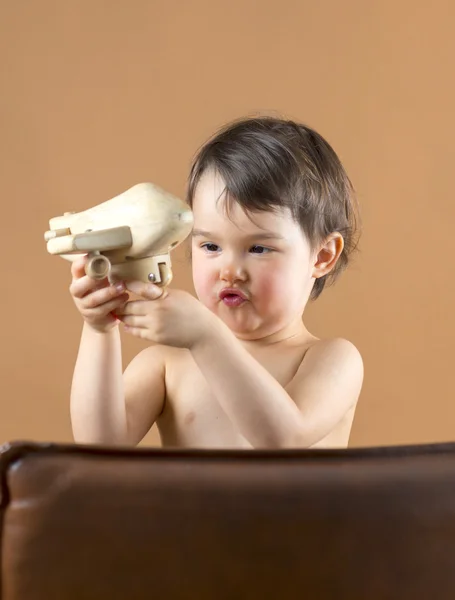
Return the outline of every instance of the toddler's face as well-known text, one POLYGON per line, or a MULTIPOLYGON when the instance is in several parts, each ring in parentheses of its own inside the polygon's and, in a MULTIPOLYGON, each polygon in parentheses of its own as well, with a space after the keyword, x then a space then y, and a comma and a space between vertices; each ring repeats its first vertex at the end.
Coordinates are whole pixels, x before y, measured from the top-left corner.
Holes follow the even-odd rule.
POLYGON ((271 335, 300 323, 302 314, 311 290, 314 255, 300 227, 287 212, 257 212, 247 215, 238 204, 232 203, 228 214, 223 194, 225 184, 218 175, 208 170, 198 183, 193 201, 194 226, 192 241, 192 267, 195 290, 200 301, 223 320, 230 329, 241 339, 256 339, 271 335))

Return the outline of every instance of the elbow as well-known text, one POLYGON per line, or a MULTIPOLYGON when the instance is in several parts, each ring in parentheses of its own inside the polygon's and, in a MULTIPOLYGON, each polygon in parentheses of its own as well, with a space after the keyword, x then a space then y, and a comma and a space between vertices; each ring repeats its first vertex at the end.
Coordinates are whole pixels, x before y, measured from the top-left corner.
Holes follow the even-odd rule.
POLYGON ((307 423, 299 422, 293 430, 284 435, 278 442, 278 449, 308 449, 321 440, 323 436, 313 428, 309 428, 307 423))
POLYGON ((297 430, 281 435, 270 435, 267 439, 263 439, 252 445, 253 449, 285 450, 294 449, 307 449, 320 440, 313 432, 308 432, 308 430, 299 427, 297 430))

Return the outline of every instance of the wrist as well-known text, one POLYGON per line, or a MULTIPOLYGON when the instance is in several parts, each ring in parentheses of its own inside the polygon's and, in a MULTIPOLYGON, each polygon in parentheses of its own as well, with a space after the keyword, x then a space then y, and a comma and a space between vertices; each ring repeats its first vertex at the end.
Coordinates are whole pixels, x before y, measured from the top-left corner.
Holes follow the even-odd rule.
POLYGON ((216 348, 223 344, 223 340, 234 335, 232 333, 227 327, 219 318, 212 314, 203 330, 203 332, 193 343, 189 349, 194 355, 198 354, 199 355, 206 352, 210 353, 216 348))
POLYGON ((84 321, 84 329, 91 334, 106 336, 112 335, 114 333, 118 330, 118 322, 110 323, 112 324, 101 326, 97 326, 87 321, 84 321))

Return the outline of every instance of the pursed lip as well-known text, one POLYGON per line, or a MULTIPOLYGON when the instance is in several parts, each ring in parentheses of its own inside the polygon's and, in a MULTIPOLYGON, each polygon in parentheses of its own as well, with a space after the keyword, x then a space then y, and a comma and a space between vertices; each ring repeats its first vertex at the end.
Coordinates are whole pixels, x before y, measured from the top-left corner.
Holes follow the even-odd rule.
POLYGON ((219 294, 219 298, 222 300, 226 297, 228 296, 235 295, 243 299, 243 300, 247 300, 248 299, 246 294, 241 290, 237 288, 225 288, 221 290, 219 294))

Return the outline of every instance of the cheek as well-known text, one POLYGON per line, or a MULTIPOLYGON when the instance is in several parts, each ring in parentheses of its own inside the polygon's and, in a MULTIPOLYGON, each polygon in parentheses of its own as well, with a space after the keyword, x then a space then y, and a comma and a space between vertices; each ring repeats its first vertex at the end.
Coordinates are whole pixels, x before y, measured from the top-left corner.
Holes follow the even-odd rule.
POLYGON ((283 288, 289 279, 289 270, 286 265, 281 262, 283 261, 263 261, 265 262, 256 268, 253 280, 254 282, 254 293, 257 298, 264 302, 274 299, 278 296, 282 296, 283 288))
POLYGON ((285 305, 291 308, 298 299, 302 292, 303 274, 295 267, 291 261, 278 261, 272 264, 272 262, 262 268, 256 273, 254 291, 256 297, 264 309, 271 310, 285 305))
POLYGON ((200 299, 209 297, 213 292, 213 286, 215 278, 214 269, 210 267, 205 257, 201 257, 199 252, 193 252, 192 261, 192 268, 193 284, 197 295, 200 299))

